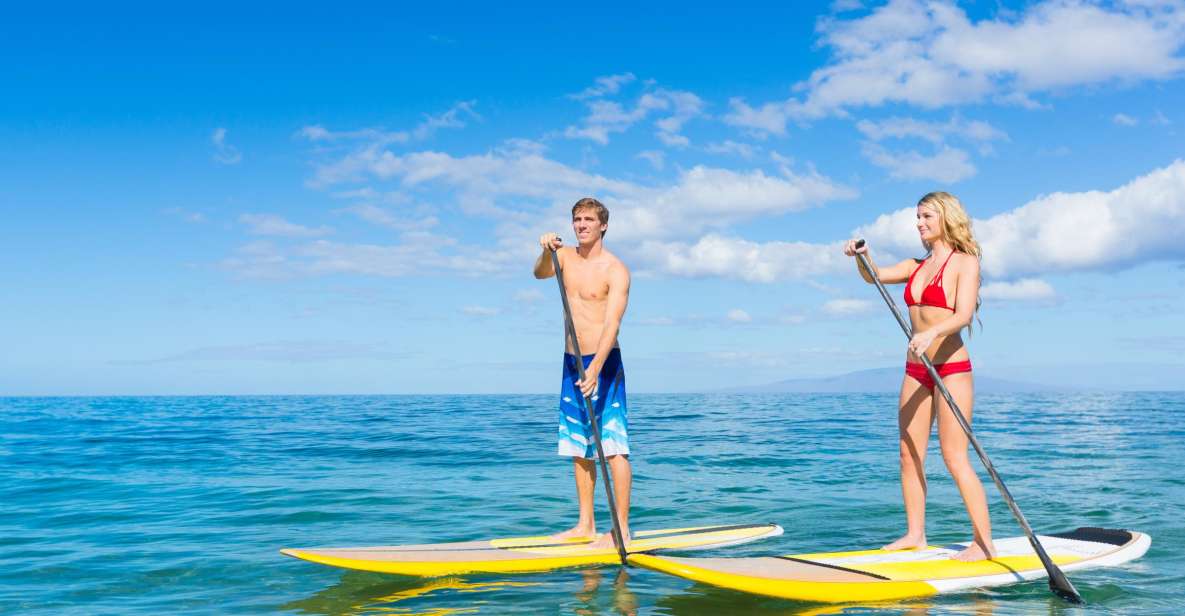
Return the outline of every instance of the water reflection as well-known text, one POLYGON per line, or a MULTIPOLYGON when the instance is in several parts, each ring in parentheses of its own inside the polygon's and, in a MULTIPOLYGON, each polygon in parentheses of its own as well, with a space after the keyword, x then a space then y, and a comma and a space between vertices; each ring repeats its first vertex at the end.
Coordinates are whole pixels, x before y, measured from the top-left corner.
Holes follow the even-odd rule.
POLYGON ((615 569, 586 569, 579 572, 582 578, 582 587, 576 594, 579 603, 574 612, 581 616, 598 616, 602 614, 615 614, 623 616, 637 616, 639 603, 637 595, 628 588, 630 573, 626 567, 615 569), (608 593, 602 591, 602 587, 609 576, 614 577, 608 593), (608 606, 605 605, 607 599, 608 606))
POLYGON ((504 580, 484 582, 472 582, 458 576, 431 579, 393 578, 383 575, 351 572, 343 575, 340 582, 307 598, 282 605, 280 609, 312 614, 347 614, 351 615, 396 614, 411 616, 449 616, 457 614, 476 614, 485 600, 474 595, 540 585, 536 583, 504 580))

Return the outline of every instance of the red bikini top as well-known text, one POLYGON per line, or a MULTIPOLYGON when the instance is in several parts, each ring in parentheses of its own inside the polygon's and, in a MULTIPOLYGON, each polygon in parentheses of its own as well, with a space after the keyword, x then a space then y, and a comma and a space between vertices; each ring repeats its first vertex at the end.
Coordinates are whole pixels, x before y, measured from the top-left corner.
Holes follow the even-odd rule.
POLYGON ((953 249, 937 273, 925 287, 922 291, 920 301, 913 301, 912 288, 914 278, 926 260, 921 261, 909 277, 904 293, 906 306, 912 306, 917 305, 937 307, 953 311, 954 307, 947 305, 946 295, 942 285, 943 275, 945 268, 954 252, 953 249))

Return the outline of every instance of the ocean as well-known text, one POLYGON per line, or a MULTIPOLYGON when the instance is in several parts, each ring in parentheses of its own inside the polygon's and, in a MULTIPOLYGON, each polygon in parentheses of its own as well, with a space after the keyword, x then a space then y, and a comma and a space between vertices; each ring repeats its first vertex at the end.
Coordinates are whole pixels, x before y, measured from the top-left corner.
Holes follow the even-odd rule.
MULTIPOLYGON (((1143 558, 1120 568, 1069 573, 1089 606, 1072 609, 1050 594, 1043 581, 901 603, 827 607, 751 596, 697 584, 643 569, 612 567, 533 574, 468 576, 423 580, 339 570, 281 556, 280 547, 384 545, 454 541, 552 533, 576 521, 571 462, 555 455, 556 395, 412 396, 0 398, 0 613, 27 614, 625 614, 1185 614, 1185 531, 1185 393, 1074 393, 981 395, 973 418, 978 437, 1036 531, 1059 532, 1085 525, 1124 528, 1150 533, 1153 546, 1143 558)), ((634 473, 634 529, 774 521, 786 529, 780 537, 696 555, 763 555, 867 548, 885 544, 905 530, 897 473, 895 395, 883 394, 631 395, 630 418, 634 473)), ((967 541, 971 530, 960 499, 942 464, 935 436, 928 455, 930 543, 967 541)), ((1022 534, 983 472, 997 538, 1022 534)), ((599 521, 607 529, 602 490, 598 485, 599 521)))

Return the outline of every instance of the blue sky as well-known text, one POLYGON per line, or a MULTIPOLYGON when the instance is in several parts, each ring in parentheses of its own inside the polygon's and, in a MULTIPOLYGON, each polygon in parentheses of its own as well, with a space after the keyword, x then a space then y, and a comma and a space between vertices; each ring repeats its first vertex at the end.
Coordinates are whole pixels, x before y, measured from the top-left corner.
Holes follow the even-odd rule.
POLYGON ((977 370, 997 377, 1113 388, 1179 388, 1185 377, 1185 147, 1185 2, 841 2, 729 5, 728 10, 673 5, 560 8, 550 5, 417 7, 294 5, 282 11, 208 5, 199 13, 159 7, 19 9, 0 28, 5 96, 0 151, 5 349, 0 358, 0 391, 15 395, 80 394, 550 392, 557 386, 562 329, 555 283, 530 276, 539 232, 558 229, 571 241, 566 210, 583 195, 600 197, 613 212, 606 244, 634 270, 634 285, 621 339, 633 391, 689 391, 833 374, 903 363, 904 340, 874 290, 860 282, 838 245, 857 234, 868 238, 879 261, 920 255, 911 206, 928 190, 949 190, 964 199, 985 252, 982 321, 970 343, 977 370))

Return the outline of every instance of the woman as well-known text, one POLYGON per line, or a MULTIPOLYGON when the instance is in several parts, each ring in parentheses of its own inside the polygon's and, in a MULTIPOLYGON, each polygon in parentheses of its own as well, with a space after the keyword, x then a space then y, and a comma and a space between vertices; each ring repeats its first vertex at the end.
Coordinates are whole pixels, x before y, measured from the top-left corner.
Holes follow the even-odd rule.
MULTIPOLYGON (((923 260, 911 259, 883 268, 869 262, 883 283, 906 283, 905 298, 914 334, 908 345, 905 373, 899 399, 899 429, 901 480, 907 520, 907 533, 882 549, 891 550, 923 548, 927 545, 925 523, 926 482, 924 464, 930 432, 936 416, 943 460, 956 482, 972 522, 973 540, 969 547, 953 556, 955 560, 974 561, 996 556, 984 488, 968 457, 969 441, 942 395, 933 391, 935 386, 918 356, 925 352, 969 423, 973 406, 973 382, 968 351, 959 333, 965 327, 969 328, 978 307, 980 249, 971 233, 970 220, 958 198, 942 191, 925 195, 917 204, 917 229, 928 254, 923 260)), ((854 240, 847 243, 843 252, 849 256, 867 252, 867 246, 856 248, 854 240)), ((868 283, 874 282, 870 274, 858 265, 858 271, 868 283)))

